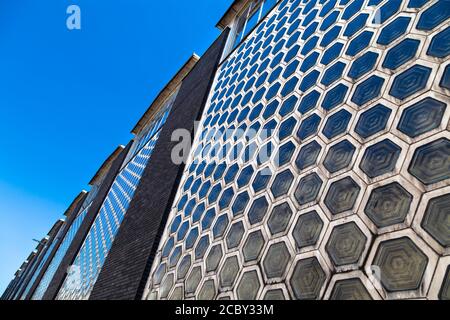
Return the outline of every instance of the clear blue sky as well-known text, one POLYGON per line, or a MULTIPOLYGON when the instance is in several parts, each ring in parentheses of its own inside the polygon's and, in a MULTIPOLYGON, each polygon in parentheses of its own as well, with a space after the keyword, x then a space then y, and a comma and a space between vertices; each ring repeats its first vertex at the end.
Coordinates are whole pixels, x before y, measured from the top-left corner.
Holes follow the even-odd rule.
POLYGON ((1 143, 0 166, 0 290, 1 294, 14 273, 35 246, 31 238, 42 238, 53 224, 63 213, 74 197, 82 190, 104 160, 118 144, 126 144, 131 137, 129 132, 163 86, 194 52, 202 54, 219 34, 215 24, 233 0, 167 0, 163 1, 145 0, 73 0, 69 1, 1 0, 0 5, 0 139, 1 143), (66 8, 71 4, 78 4, 82 11, 82 30, 69 31, 66 27, 66 8))

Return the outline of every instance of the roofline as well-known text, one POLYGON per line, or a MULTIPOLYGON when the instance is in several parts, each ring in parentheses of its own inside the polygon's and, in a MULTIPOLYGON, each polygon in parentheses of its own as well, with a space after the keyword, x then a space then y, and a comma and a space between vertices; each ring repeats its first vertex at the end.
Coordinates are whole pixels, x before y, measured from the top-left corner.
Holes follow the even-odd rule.
POLYGON ((201 57, 194 53, 185 63, 166 85, 161 91, 141 118, 134 127, 131 132, 132 134, 137 135, 142 131, 150 120, 159 110, 162 105, 173 91, 179 86, 184 79, 194 67, 201 57))
POLYGON ((67 209, 64 214, 64 216, 69 217, 72 213, 75 208, 79 203, 80 201, 84 201, 84 198, 88 191, 82 190, 75 198, 72 202, 67 209))
POLYGON ((58 220, 52 227, 48 233, 48 235, 50 238, 54 236, 59 230, 64 223, 64 221, 62 220, 58 220))
POLYGON ((31 251, 31 253, 28 257, 26 261, 30 262, 35 256, 36 254, 37 253, 33 251, 32 253, 31 251))
POLYGON ((223 31, 226 27, 228 27, 238 13, 240 13, 245 6, 246 6, 249 1, 250 0, 235 0, 216 25, 216 27, 223 31))
POLYGON ((120 146, 116 148, 112 154, 108 157, 98 170, 92 179, 90 180, 89 185, 92 186, 104 175, 106 171, 108 171, 111 166, 113 162, 124 149, 125 148, 122 144, 120 146))
POLYGON ((44 237, 35 248, 36 254, 39 254, 42 249, 43 249, 46 244, 47 244, 48 240, 46 237, 44 237))

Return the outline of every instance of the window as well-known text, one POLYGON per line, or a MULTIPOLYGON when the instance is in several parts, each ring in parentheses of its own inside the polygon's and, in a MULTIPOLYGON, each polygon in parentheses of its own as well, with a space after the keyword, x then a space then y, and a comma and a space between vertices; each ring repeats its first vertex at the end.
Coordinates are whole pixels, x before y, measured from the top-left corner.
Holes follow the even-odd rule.
POLYGON ((254 0, 245 8, 240 16, 235 20, 236 22, 234 29, 235 29, 235 34, 233 46, 233 49, 237 47, 253 28, 258 24, 261 19, 265 17, 268 12, 274 7, 278 0, 254 0))

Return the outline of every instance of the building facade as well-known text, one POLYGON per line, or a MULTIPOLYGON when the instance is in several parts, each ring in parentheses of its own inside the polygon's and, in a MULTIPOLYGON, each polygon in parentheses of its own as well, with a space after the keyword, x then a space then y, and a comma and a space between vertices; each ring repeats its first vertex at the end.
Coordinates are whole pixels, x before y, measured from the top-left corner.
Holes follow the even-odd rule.
POLYGON ((237 299, 242 300, 269 299, 450 299, 450 80, 450 0, 236 0, 217 24, 222 33, 201 58, 192 56, 161 92, 133 130, 134 138, 128 145, 117 149, 90 182, 91 192, 80 194, 66 212, 64 221, 58 222, 18 271, 2 297, 7 300, 154 299, 237 299), (173 138, 180 129, 191 134, 193 142, 182 163, 174 162, 173 152, 181 142, 173 138))

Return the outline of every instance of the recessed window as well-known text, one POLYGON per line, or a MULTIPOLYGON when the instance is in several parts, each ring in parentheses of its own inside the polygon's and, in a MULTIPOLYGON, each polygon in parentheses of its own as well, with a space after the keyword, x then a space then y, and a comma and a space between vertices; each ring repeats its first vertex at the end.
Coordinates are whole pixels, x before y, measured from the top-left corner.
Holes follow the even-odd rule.
POLYGON ((274 7, 278 0, 253 0, 249 4, 236 19, 236 23, 234 28, 235 32, 234 31, 235 36, 233 42, 233 49, 237 47, 241 42, 258 23, 261 19, 265 17, 268 12, 274 7))

